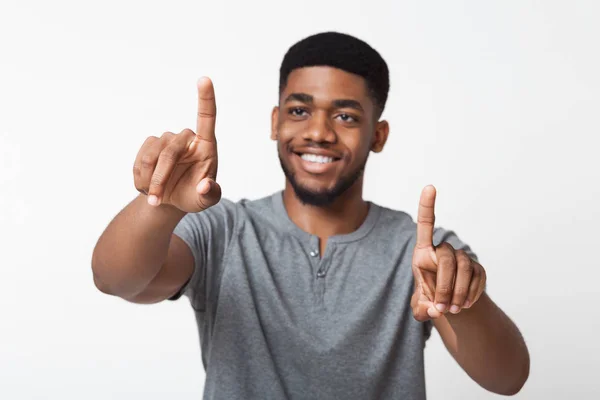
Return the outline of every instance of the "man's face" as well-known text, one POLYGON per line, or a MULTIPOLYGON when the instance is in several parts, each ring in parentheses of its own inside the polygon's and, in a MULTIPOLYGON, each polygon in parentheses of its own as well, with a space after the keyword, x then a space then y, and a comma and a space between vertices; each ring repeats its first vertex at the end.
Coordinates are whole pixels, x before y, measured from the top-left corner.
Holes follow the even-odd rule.
POLYGON ((278 141, 278 153, 283 170, 298 198, 305 203, 315 205, 327 205, 355 184, 359 184, 370 151, 380 151, 387 137, 387 122, 376 122, 375 109, 365 81, 362 77, 331 67, 318 66, 296 69, 289 75, 287 84, 280 97, 280 106, 273 110, 271 138, 278 141))

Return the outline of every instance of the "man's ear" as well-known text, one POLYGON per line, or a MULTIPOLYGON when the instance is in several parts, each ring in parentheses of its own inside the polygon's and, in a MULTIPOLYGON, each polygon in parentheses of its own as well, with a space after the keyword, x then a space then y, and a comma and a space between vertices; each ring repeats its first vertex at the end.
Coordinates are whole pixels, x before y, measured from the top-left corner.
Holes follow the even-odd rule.
POLYGON ((279 112, 279 108, 280 107, 276 106, 273 109, 271 119, 271 139, 275 141, 278 140, 278 126, 279 112))
POLYGON ((373 139, 372 146, 371 144, 371 149, 374 153, 378 153, 382 151, 384 147, 388 137, 389 131, 389 124, 385 119, 376 123, 375 132, 373 139))

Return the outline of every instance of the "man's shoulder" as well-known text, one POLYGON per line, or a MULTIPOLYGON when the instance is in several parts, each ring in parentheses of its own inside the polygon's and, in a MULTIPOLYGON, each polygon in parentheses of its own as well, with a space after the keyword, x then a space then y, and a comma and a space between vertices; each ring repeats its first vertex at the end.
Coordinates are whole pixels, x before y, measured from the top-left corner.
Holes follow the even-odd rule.
POLYGON ((274 197, 278 195, 278 191, 274 193, 254 199, 244 197, 237 199, 233 199, 229 197, 222 197, 217 204, 201 213, 211 217, 228 219, 233 220, 250 220, 267 218, 272 220, 276 215, 274 197))
POLYGON ((252 199, 244 197, 237 199, 222 197, 220 201, 214 207, 220 208, 222 210, 227 210, 241 212, 239 211, 254 212, 267 212, 273 210, 273 198, 279 193, 277 192, 261 197, 252 199))
MULTIPOLYGON (((384 235, 386 231, 391 234, 395 234, 416 235, 417 222, 408 212, 390 208, 373 203, 370 203, 381 209, 380 210, 380 215, 378 224, 378 228, 384 235)), ((438 243, 449 239, 456 235, 454 231, 441 226, 434 226, 434 242, 438 243)))
POLYGON ((405 211, 384 206, 374 202, 369 202, 372 207, 377 207, 379 215, 377 227, 383 230, 396 229, 403 231, 411 231, 416 230, 416 223, 411 215, 405 211))

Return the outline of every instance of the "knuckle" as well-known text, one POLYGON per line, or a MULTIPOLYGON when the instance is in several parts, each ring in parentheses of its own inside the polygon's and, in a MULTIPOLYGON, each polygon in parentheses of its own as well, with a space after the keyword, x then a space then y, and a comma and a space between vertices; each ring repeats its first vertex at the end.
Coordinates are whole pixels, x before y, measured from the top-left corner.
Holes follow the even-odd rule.
POLYGON ((157 158, 150 154, 144 154, 141 159, 141 164, 142 168, 149 168, 154 167, 157 158))
POLYGON ((160 154, 159 158, 163 161, 173 162, 177 160, 178 155, 176 150, 175 149, 171 147, 166 147, 160 154))
POLYGON ((420 214, 417 218, 417 222, 420 224, 433 225, 435 224, 435 216, 429 217, 421 215, 420 214))
POLYGON ((432 206, 427 203, 420 201, 419 204, 419 206, 425 209, 431 210, 434 211, 435 209, 436 208, 432 206))
POLYGON ((134 177, 140 177, 141 175, 141 167, 137 164, 136 163, 133 167, 133 171, 134 177))
POLYGON ((203 210, 207 209, 207 207, 203 200, 200 198, 198 198, 196 202, 196 206, 203 210))
POLYGON ((182 130, 180 134, 183 135, 195 135, 195 134, 191 129, 187 128, 186 128, 182 130))
POLYGON ((464 272, 471 273, 474 271, 474 267, 469 258, 466 259, 462 258, 464 259, 458 262, 458 263, 460 270, 462 270, 464 272))
POLYGON ((412 310, 413 312, 413 317, 418 321, 423 322, 427 320, 428 318, 426 311, 424 312, 421 307, 417 306, 415 308, 414 306, 412 310))
POLYGON ((454 289, 454 295, 458 297, 465 297, 467 296, 469 292, 469 287, 459 286, 454 289))
POLYGON ((459 250, 455 250, 455 255, 457 259, 469 259, 469 257, 465 250, 461 249, 457 249, 459 250))
POLYGON ((164 180, 164 175, 161 173, 157 173, 155 172, 152 177, 150 183, 151 186, 155 188, 161 186, 164 180))
POLYGON ((165 131, 167 132, 163 132, 163 135, 162 133, 161 138, 169 138, 175 135, 173 134, 175 133, 173 133, 169 131, 165 131))
POLYGON ((423 313, 419 313, 417 314, 413 314, 414 319, 420 322, 424 322, 428 320, 429 318, 423 315, 423 313))
POLYGON ((467 297, 471 298, 477 293, 479 284, 480 283, 476 280, 472 280, 469 286, 467 297))
POLYGON ((436 293, 442 296, 448 296, 453 293, 453 289, 451 285, 445 284, 441 284, 443 285, 438 285, 436 289, 436 293))
POLYGON ((439 247, 441 247, 445 249, 450 251, 455 252, 455 250, 453 246, 448 242, 442 242, 439 247))
POLYGON ((442 268, 447 269, 455 270, 456 268, 456 260, 450 255, 442 255, 439 259, 440 265, 442 268))
POLYGON ((156 141, 157 140, 159 140, 159 138, 155 136, 150 136, 145 139, 144 144, 150 144, 156 141))
POLYGON ((215 113, 210 110, 211 109, 206 108, 206 109, 203 108, 198 110, 197 115, 200 118, 211 118, 215 117, 215 113))

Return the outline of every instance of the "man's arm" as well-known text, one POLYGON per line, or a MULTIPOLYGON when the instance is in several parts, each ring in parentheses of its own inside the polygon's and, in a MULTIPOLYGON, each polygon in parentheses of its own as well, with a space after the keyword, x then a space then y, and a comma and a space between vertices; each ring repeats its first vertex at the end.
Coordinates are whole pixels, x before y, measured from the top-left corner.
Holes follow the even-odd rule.
POLYGON ((491 299, 484 291, 478 301, 471 307, 463 310, 457 314, 447 313, 432 321, 438 331, 446 347, 458 363, 472 379, 484 388, 495 393, 506 395, 515 395, 522 387, 528 378, 530 362, 528 349, 517 327, 508 317, 491 299))
POLYGON ((526 345, 518 329, 502 311, 494 304, 485 291, 487 275, 482 265, 468 252, 469 248, 460 242, 455 235, 444 235, 440 244, 434 245, 435 204, 436 194, 435 186, 427 186, 422 192, 419 206, 415 247, 413 253, 413 269, 415 289, 411 302, 414 318, 422 322, 432 319, 447 348, 464 370, 482 387, 498 394, 513 395, 521 389, 528 378, 530 360, 526 345), (455 249, 450 241, 460 248, 455 249))
POLYGON ((152 206, 148 204, 146 196, 140 195, 127 206, 112 220, 99 239, 92 256, 92 267, 95 284, 102 292, 120 297, 132 302, 151 303, 163 300, 174 294, 191 276, 194 266, 194 258, 188 246, 172 232, 186 213, 169 205, 152 206))
POLYGON ((195 265, 193 254, 184 242, 172 233, 187 213, 199 213, 217 204, 221 196, 221 189, 216 181, 217 167, 217 151, 215 129, 216 107, 214 89, 211 80, 203 77, 197 82, 198 101, 196 133, 186 128, 179 134, 165 132, 160 138, 152 136, 148 137, 138 152, 133 167, 134 183, 137 190, 148 195, 139 195, 113 219, 99 239, 93 252, 92 267, 95 285, 103 292, 121 297, 130 301, 149 303, 166 299, 179 290, 191 276, 195 265))

